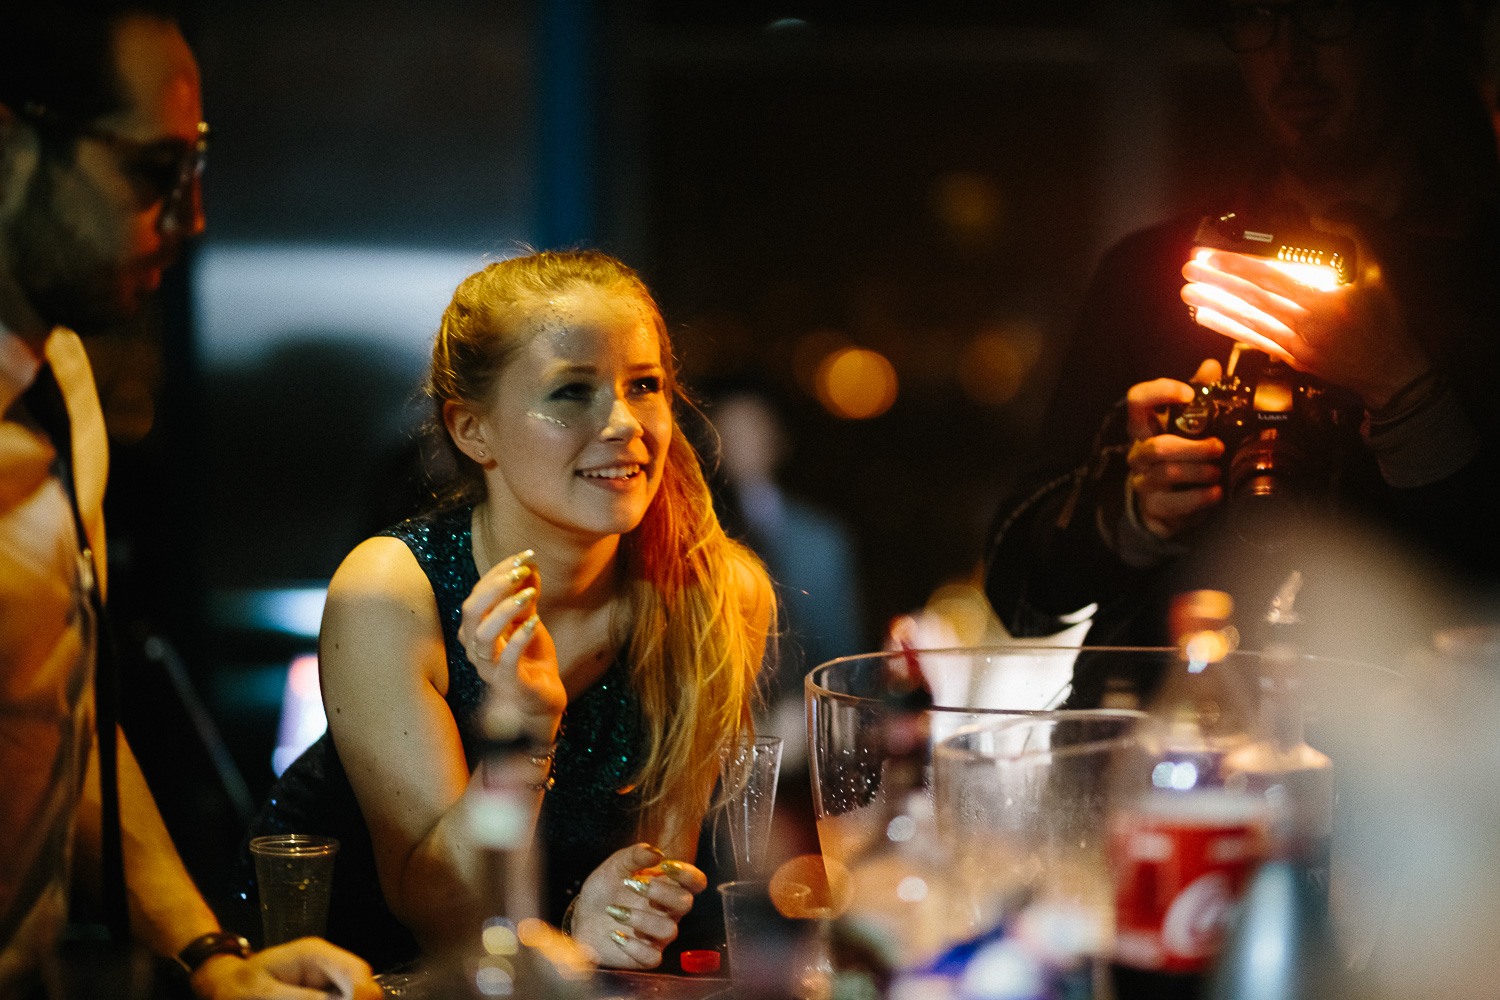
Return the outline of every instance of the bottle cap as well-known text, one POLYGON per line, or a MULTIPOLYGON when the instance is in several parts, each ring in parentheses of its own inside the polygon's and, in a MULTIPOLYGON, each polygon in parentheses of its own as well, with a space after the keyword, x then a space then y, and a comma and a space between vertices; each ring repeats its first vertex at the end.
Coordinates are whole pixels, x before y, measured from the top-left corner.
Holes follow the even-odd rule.
POLYGON ((681 968, 684 973, 693 974, 702 974, 719 972, 721 957, 719 952, 715 950, 688 950, 681 953, 681 968))
POLYGON ((1196 590, 1175 595, 1170 605, 1168 627, 1175 643, 1180 644, 1184 636, 1206 630, 1215 630, 1224 627, 1233 615, 1234 605, 1231 595, 1223 591, 1207 590, 1196 590))

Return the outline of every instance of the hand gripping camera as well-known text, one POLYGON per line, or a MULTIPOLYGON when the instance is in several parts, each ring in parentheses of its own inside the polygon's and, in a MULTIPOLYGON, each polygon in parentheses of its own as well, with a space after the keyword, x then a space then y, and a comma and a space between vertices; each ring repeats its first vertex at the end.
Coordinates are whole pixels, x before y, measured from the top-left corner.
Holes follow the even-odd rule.
MULTIPOLYGON (((1253 350, 1240 366, 1244 347, 1236 342, 1220 381, 1196 388, 1193 401, 1166 408, 1163 431, 1191 439, 1218 438, 1224 443, 1223 480, 1230 520, 1245 539, 1273 545, 1279 535, 1278 522, 1285 522, 1310 497, 1327 494, 1336 476, 1341 440, 1357 434, 1363 411, 1354 395, 1296 370, 1280 360, 1253 350)), ((1326 287, 1349 282, 1354 272, 1354 245, 1349 239, 1306 229, 1247 225, 1233 214, 1203 219, 1194 238, 1195 253, 1204 248, 1251 254, 1278 262, 1298 281, 1326 287)))

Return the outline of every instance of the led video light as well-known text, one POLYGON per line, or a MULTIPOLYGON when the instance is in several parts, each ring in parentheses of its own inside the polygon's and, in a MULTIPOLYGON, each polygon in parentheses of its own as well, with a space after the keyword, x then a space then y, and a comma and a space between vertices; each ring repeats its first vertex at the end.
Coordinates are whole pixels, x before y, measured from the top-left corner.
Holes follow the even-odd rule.
POLYGON ((1299 282, 1325 291, 1354 280, 1356 254, 1354 242, 1348 238, 1303 227, 1279 229, 1260 225, 1250 226, 1233 212, 1217 217, 1204 217, 1194 236, 1195 253, 1202 248, 1240 253, 1265 258, 1299 282))

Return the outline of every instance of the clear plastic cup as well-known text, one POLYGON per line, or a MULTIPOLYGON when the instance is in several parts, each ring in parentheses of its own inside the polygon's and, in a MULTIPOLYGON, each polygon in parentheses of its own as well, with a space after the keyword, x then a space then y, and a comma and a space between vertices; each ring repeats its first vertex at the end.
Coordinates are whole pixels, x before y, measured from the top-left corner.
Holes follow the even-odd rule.
POLYGON ((721 760, 721 771, 725 785, 729 790, 726 812, 737 875, 742 879, 767 877, 766 868, 783 743, 782 738, 775 736, 757 736, 752 740, 745 740, 726 750, 721 760))
POLYGON ((300 834, 282 834, 254 838, 249 845, 255 862, 261 907, 265 947, 305 937, 322 935, 326 928, 331 893, 333 869, 339 843, 333 838, 300 834))

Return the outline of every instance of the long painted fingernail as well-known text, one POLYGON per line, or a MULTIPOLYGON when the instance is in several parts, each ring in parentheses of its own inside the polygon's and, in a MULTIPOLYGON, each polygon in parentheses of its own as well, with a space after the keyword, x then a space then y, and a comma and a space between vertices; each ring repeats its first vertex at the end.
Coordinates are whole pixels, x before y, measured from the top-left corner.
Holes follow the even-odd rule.
POLYGON ((627 877, 623 879, 625 887, 635 892, 643 897, 647 896, 649 891, 650 879, 646 877, 627 877))
POLYGON ((519 628, 527 633, 534 632, 539 623, 539 619, 537 615, 533 613, 519 628))
POLYGON ((531 571, 530 567, 523 566, 512 570, 508 575, 510 580, 514 583, 518 583, 526 578, 530 575, 531 571))
POLYGON ((535 553, 533 549, 527 549, 513 557, 513 561, 517 567, 523 566, 529 562, 534 557, 535 553))
POLYGON ((533 598, 537 592, 535 587, 529 587, 515 594, 513 599, 514 603, 517 607, 523 606, 533 598))
POLYGON ((665 857, 664 851, 649 843, 642 843, 637 846, 653 853, 660 857, 665 857))
POLYGON ((662 862, 659 866, 664 873, 671 877, 675 877, 684 873, 686 869, 686 865, 682 862, 675 860, 667 860, 662 862))
POLYGON ((628 936, 617 930, 610 933, 610 937, 613 942, 623 950, 628 940, 628 936))
POLYGON ((611 904, 605 907, 605 913, 617 922, 626 924, 630 923, 632 915, 632 911, 626 907, 611 904))

